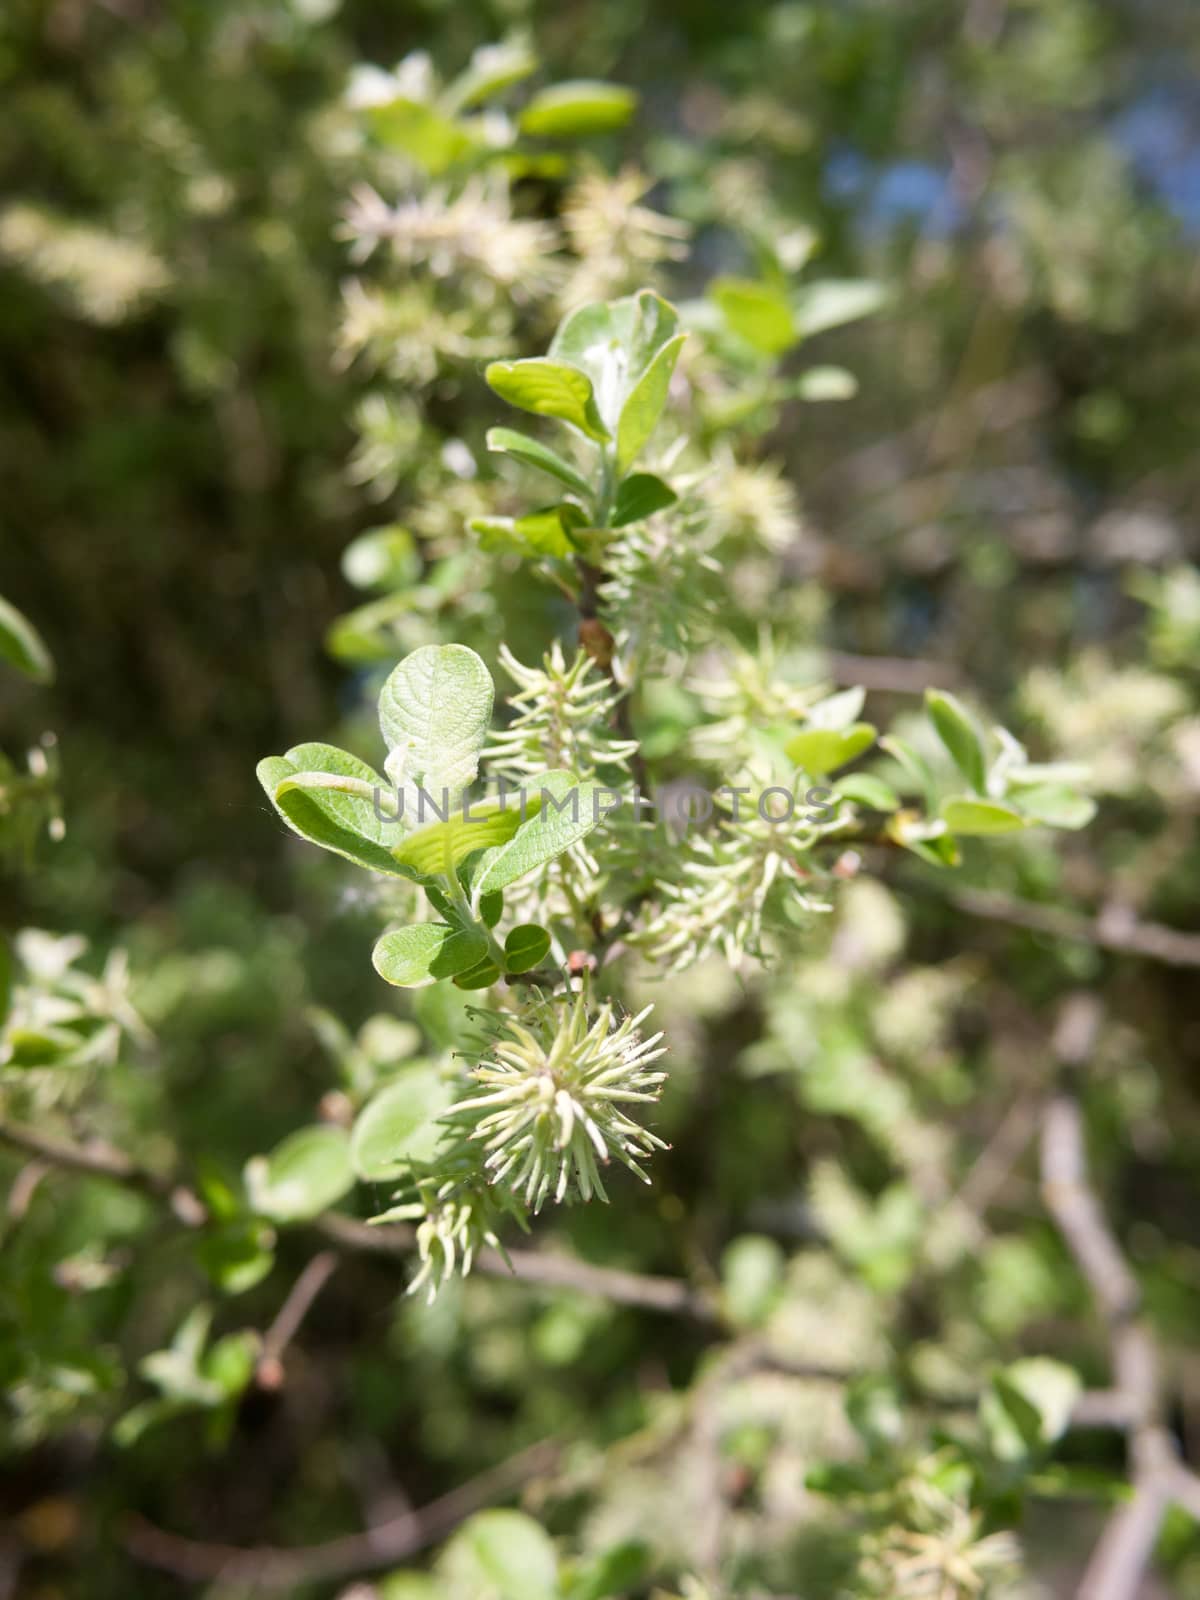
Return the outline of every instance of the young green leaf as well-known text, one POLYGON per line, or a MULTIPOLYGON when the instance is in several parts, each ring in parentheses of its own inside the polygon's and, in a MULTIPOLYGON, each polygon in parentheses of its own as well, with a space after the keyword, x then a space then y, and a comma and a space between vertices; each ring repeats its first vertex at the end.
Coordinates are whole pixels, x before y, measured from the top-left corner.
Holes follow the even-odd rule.
POLYGON ((886 303, 886 292, 881 285, 865 280, 823 280, 803 286, 794 297, 793 306, 797 326, 804 337, 811 337, 820 332, 872 315, 886 303))
POLYGON ((552 417, 573 426, 593 440, 604 443, 610 436, 597 408, 592 379, 578 368, 548 358, 528 358, 523 360, 491 362, 485 371, 485 378, 491 388, 511 405, 534 414, 552 417))
POLYGON ((493 427, 487 431, 486 440, 489 451, 511 455, 524 464, 542 471, 554 477, 587 503, 591 500, 593 491, 586 479, 573 467, 553 450, 536 439, 517 430, 501 427, 493 427))
POLYGON ((836 791, 839 795, 854 802, 884 813, 897 809, 902 802, 891 786, 870 773, 856 773, 837 779, 836 791))
POLYGON ((630 392, 621 409, 617 430, 617 467, 620 472, 627 471, 651 437, 660 419, 665 406, 671 377, 686 336, 679 333, 657 351, 630 392))
POLYGON ((677 495, 661 478, 651 473, 639 472, 624 478, 618 489, 610 520, 612 528, 619 528, 645 519, 677 501, 677 495))
POLYGON ((638 95, 628 88, 600 81, 577 80, 564 82, 545 89, 533 96, 519 116, 518 125, 522 133, 533 137, 575 138, 613 131, 622 127, 628 122, 636 107, 638 95))
POLYGON ((6 661, 34 681, 47 684, 53 681, 55 670, 51 655, 40 635, 26 617, 0 596, 0 661, 6 661))
POLYGON ((386 840, 396 836, 396 825, 381 819, 380 810, 366 794, 386 793, 385 781, 363 761, 334 747, 314 743, 295 747, 284 756, 265 758, 257 767, 257 776, 272 805, 288 827, 305 839, 373 871, 408 877, 411 873, 397 864, 386 840), (322 778, 332 780, 330 784, 316 782, 322 778), (349 787, 338 787, 343 780, 349 787))
POLYGON ((1044 784, 1015 790, 1010 795, 1010 801, 1019 808, 1022 814, 1032 821, 1060 829, 1076 830, 1087 826, 1096 814, 1096 804, 1091 798, 1064 785, 1044 784))
POLYGON ((487 941, 480 932, 441 923, 427 923, 400 928, 384 934, 377 942, 372 953, 372 960, 377 972, 388 982, 398 987, 415 988, 453 977, 477 964, 487 948, 487 941))
POLYGON ((306 1220, 326 1210, 350 1190, 354 1180, 349 1155, 349 1136, 344 1129, 329 1124, 301 1129, 287 1137, 271 1154, 252 1158, 245 1166, 244 1177, 251 1206, 258 1214, 280 1222, 306 1220))
POLYGON ((926 711, 940 739, 972 789, 981 795, 986 790, 986 758, 982 738, 967 710, 955 696, 943 691, 928 688, 925 695, 926 711))
POLYGON ((453 806, 477 774, 479 754, 491 720, 494 691, 491 676, 478 654, 463 645, 424 646, 403 659, 385 682, 379 698, 380 724, 390 752, 384 767, 392 782, 410 789, 420 784, 441 807, 443 790, 453 806))
MULTIPOLYGON (((467 806, 465 815, 457 809, 443 822, 433 822, 409 835, 394 851, 396 861, 426 878, 452 871, 478 851, 500 845, 511 839, 521 825, 523 818, 521 807, 516 803, 501 806, 498 801, 489 801, 476 806, 467 806)), ((532 795, 524 813, 526 817, 537 808, 537 797, 532 795)))
POLYGON ((513 1510, 487 1510, 471 1516, 450 1539, 437 1563, 437 1570, 455 1594, 486 1596, 491 1600, 559 1600, 558 1563, 554 1545, 542 1527, 526 1514, 513 1510))
POLYGON ((940 814, 948 829, 960 836, 990 836, 1019 830, 1029 825, 1017 810, 1004 803, 967 796, 956 796, 946 799, 941 805, 940 814))
POLYGON ((540 781, 537 795, 530 793, 527 819, 508 843, 489 851, 479 862, 473 882, 473 899, 476 906, 483 895, 506 887, 555 857, 588 834, 600 821, 595 786, 580 782, 566 771, 547 773, 540 781))
POLYGON ((612 302, 596 302, 578 308, 563 321, 551 342, 550 357, 570 363, 590 376, 601 415, 608 430, 618 436, 618 470, 625 471, 649 437, 660 416, 683 335, 678 332, 678 314, 672 305, 649 290, 612 302))
POLYGON ((537 71, 538 61, 531 51, 519 44, 500 43, 481 46, 475 50, 466 69, 446 87, 440 98, 442 106, 451 113, 458 113, 483 103, 537 71))
POLYGON ((415 1165, 419 1166, 432 1162, 443 1131, 438 1120, 451 1103, 450 1087, 432 1065, 413 1063, 369 1100, 355 1121, 350 1141, 350 1157, 356 1175, 364 1181, 385 1183, 400 1178, 415 1165))
POLYGON ((821 776, 849 763, 871 746, 875 741, 877 730, 872 724, 857 723, 844 730, 817 728, 805 729, 794 735, 784 748, 788 759, 811 775, 821 776))
POLYGON ((769 357, 779 356, 797 342, 799 335, 788 298, 784 291, 767 283, 739 278, 724 277, 714 280, 708 292, 719 308, 728 327, 757 351, 769 357))
POLYGON ((439 176, 477 153, 481 147, 478 137, 468 123, 456 121, 429 104, 399 95, 391 102, 370 107, 366 114, 372 132, 381 144, 399 152, 420 165, 432 176, 439 176))
POLYGON ((472 518, 467 526, 480 537, 480 547, 486 551, 512 551, 527 557, 571 558, 576 552, 565 527, 561 507, 555 506, 517 518, 495 517, 472 518))
POLYGON ((504 949, 506 971, 517 974, 532 970, 539 965, 550 948, 551 938, 547 930, 537 924, 529 923, 515 926, 506 937, 504 949))

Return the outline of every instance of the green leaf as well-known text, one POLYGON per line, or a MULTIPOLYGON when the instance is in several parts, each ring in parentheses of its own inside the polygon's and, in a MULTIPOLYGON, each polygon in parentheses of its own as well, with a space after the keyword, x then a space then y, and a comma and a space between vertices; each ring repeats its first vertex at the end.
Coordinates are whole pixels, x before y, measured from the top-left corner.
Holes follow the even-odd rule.
POLYGON ((420 165, 432 176, 439 176, 457 164, 475 155, 482 146, 466 124, 456 121, 425 102, 400 96, 388 103, 369 107, 366 113, 369 126, 379 142, 401 153, 420 165))
POLYGON ((855 686, 835 693, 810 706, 805 714, 805 722, 807 727, 836 730, 845 730, 858 721, 865 701, 865 688, 855 686))
POLYGON ((1065 1432, 1082 1387, 1078 1374, 1068 1366, 1045 1356, 1020 1359, 993 1376, 991 1389, 983 1395, 980 1405, 980 1417, 994 1454, 1005 1460, 1016 1460, 1041 1454, 1065 1432))
POLYGON ((282 757, 269 757, 257 764, 257 776, 271 803, 288 827, 305 839, 373 871, 400 876, 412 876, 398 865, 384 840, 397 834, 395 824, 381 819, 373 800, 365 798, 363 790, 387 792, 385 782, 371 767, 350 754, 330 746, 315 743, 295 747, 282 757), (348 781, 348 788, 319 786, 301 780, 315 776, 348 781))
POLYGON ((450 1087, 432 1066, 416 1063, 378 1092, 364 1107, 354 1124, 350 1147, 351 1162, 358 1177, 364 1181, 385 1183, 402 1177, 413 1165, 422 1166, 432 1162, 444 1131, 439 1121, 451 1102, 450 1087))
POLYGON ((561 83, 543 90, 533 96, 519 116, 518 125, 522 133, 532 137, 571 138, 609 132, 623 127, 630 119, 637 105, 637 94, 628 88, 600 81, 576 80, 561 83))
POLYGON ((925 695, 926 711, 940 739, 973 790, 982 794, 986 787, 986 758, 982 738, 967 710, 955 696, 943 691, 927 689, 925 695))
POLYGON ((581 497, 586 503, 591 501, 593 491, 586 479, 572 466, 553 450, 536 439, 517 430, 501 427, 493 427, 487 431, 486 440, 488 451, 507 454, 527 465, 551 475, 581 497))
POLYGON ((442 106, 454 114, 477 106, 531 75, 538 68, 537 58, 526 47, 516 44, 501 43, 481 46, 475 50, 466 69, 446 87, 441 97, 442 106))
POLYGON ((274 1264, 274 1236, 272 1230, 257 1219, 236 1221, 222 1228, 207 1230, 195 1245, 195 1256, 201 1267, 224 1294, 235 1295, 248 1291, 268 1275, 274 1264))
MULTIPOLYGON (((476 852, 503 844, 513 837, 521 825, 522 816, 519 804, 503 805, 494 800, 475 806, 468 805, 466 818, 458 808, 443 822, 431 823, 409 835, 395 850, 397 862, 426 877, 444 874, 454 870, 476 852)), ((533 806, 532 797, 526 816, 533 806)))
POLYGON ((509 550, 525 557, 571 558, 576 552, 565 528, 561 507, 554 506, 518 518, 486 517, 470 519, 468 527, 479 536, 482 549, 489 552, 509 550))
POLYGON ((865 280, 827 280, 812 283, 801 288, 793 300, 795 319, 801 333, 807 337, 875 313, 887 302, 886 292, 881 285, 865 280))
POLYGON ((658 476, 644 472, 631 474, 623 480, 618 489, 610 521, 613 528, 620 528, 647 518, 677 501, 677 494, 658 476))
POLYGON ((503 912, 503 894, 498 891, 480 897, 478 913, 483 924, 489 929, 494 928, 503 912))
POLYGON ((201 1365, 202 1376, 216 1387, 225 1400, 235 1399, 243 1393, 253 1377, 262 1347, 259 1335, 249 1329, 226 1335, 215 1342, 205 1356, 201 1365))
POLYGON ((680 333, 658 351, 630 393, 621 410, 617 433, 617 467, 620 472, 626 472, 649 440, 659 421, 665 406, 671 377, 686 336, 680 333))
POLYGON ((463 990, 478 990, 486 988, 497 982, 501 974, 499 969, 489 955, 472 968, 456 976, 453 981, 456 987, 463 990))
POLYGON ((506 887, 555 857, 592 830, 599 820, 594 786, 580 782, 566 771, 547 773, 541 780, 537 796, 529 794, 528 817, 511 841, 484 855, 477 868, 472 891, 476 905, 484 894, 506 887))
POLYGON ((591 378, 579 368, 549 358, 529 358, 521 360, 492 362, 485 370, 485 378, 490 387, 503 399, 517 408, 539 415, 553 417, 577 428, 588 437, 599 442, 607 441, 610 435, 598 411, 591 378))
POLYGON ((354 1177, 349 1158, 349 1136, 344 1129, 329 1124, 301 1129, 287 1137, 270 1155, 253 1157, 245 1166, 244 1175, 248 1196, 255 1212, 279 1222, 305 1220, 320 1214, 341 1199, 353 1185, 354 1177))
POLYGON ((506 937, 504 949, 506 971, 517 974, 532 970, 539 965, 550 948, 551 940, 549 932, 538 924, 528 923, 515 926, 506 937))
POLYGON ((446 1579, 449 1587, 464 1600, 558 1600, 558 1563, 554 1545, 540 1525, 520 1511, 496 1509, 476 1513, 451 1537, 437 1564, 438 1574, 446 1579))
POLYGON ((550 347, 550 357, 571 363, 591 377, 600 413, 607 428, 618 437, 618 467, 623 473, 650 436, 665 404, 667 389, 683 336, 679 332, 676 308, 647 289, 631 297, 585 305, 569 315, 558 328, 550 347))
POLYGON ((767 283, 732 277, 715 279, 708 292, 719 308, 728 327, 760 353, 772 357, 780 355, 798 341, 799 334, 786 292, 767 283))
POLYGON ((979 799, 968 796, 955 796, 944 800, 940 808, 940 816, 950 831, 961 836, 992 836, 1020 830, 1029 824, 1012 806, 996 801, 979 799))
POLYGON ((626 1539, 602 1551, 574 1577, 567 1592, 567 1600, 613 1600, 644 1589, 652 1566, 652 1553, 648 1545, 637 1539, 626 1539))
POLYGON ((924 757, 911 743, 894 735, 886 735, 879 740, 879 748, 894 759, 920 790, 928 808, 933 809, 936 805, 936 785, 930 768, 924 757))
POLYGON ((844 730, 817 728, 805 729, 793 736, 786 745, 785 752, 790 760, 810 774, 818 776, 831 772, 855 759, 874 743, 877 733, 875 726, 865 723, 857 723, 844 730))
POLYGON ((1013 790, 1011 800, 1029 820, 1056 828, 1076 830, 1087 826, 1095 817, 1097 806, 1091 798, 1063 785, 1047 784, 1013 790))
POLYGON ((371 959, 379 975, 395 986, 411 988, 421 987, 443 978, 451 978, 475 965, 487 949, 487 943, 482 934, 440 923, 429 923, 409 926, 386 933, 376 942, 371 959))
POLYGON ((36 682, 47 684, 53 681, 55 674, 53 659, 39 633, 22 613, 0 596, 0 661, 5 661, 36 682))
MULTIPOLYGON (((387 679, 379 696, 380 724, 390 752, 384 767, 392 782, 407 789, 422 785, 441 808, 443 790, 453 806, 477 773, 479 755, 490 725, 494 693, 492 677, 478 654, 463 645, 424 646, 403 659, 387 679)), ((406 801, 406 814, 414 815, 406 801)))
POLYGON ((888 784, 871 774, 859 773, 840 778, 836 786, 837 793, 847 799, 881 812, 889 812, 899 808, 901 799, 888 784))

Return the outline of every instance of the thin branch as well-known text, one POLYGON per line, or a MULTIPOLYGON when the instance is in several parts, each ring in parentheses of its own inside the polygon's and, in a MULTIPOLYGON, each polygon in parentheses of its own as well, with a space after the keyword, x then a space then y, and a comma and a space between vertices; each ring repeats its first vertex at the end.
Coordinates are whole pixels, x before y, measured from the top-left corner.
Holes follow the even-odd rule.
POLYGON ((836 683, 862 687, 868 690, 909 694, 922 694, 927 687, 953 687, 961 681, 961 675, 952 664, 933 660, 864 655, 835 651, 826 657, 830 674, 836 683))
POLYGON ((1123 954, 1131 954, 1175 966, 1200 967, 1200 936, 1159 924, 1143 922, 1119 914, 1103 912, 1095 918, 989 891, 962 889, 947 893, 949 903, 970 915, 1061 938, 1072 939, 1123 954))
POLYGON ((1074 1086, 1079 1071, 1092 1054, 1101 1010, 1094 996, 1076 994, 1065 1003, 1055 1037, 1055 1052, 1060 1068, 1060 1087, 1046 1110, 1041 1139, 1042 1189, 1046 1204, 1079 1268, 1106 1327, 1115 1386, 1106 1398, 1127 1429, 1133 1496, 1112 1514, 1089 1561, 1078 1590, 1079 1600, 1135 1600, 1154 1550, 1164 1514, 1173 1501, 1200 1500, 1200 1481, 1181 1463, 1176 1442, 1162 1422, 1158 1352, 1151 1329, 1140 1317, 1141 1292, 1089 1179, 1082 1111, 1074 1086))
POLYGON ((188 1226, 201 1226, 207 1219, 206 1209, 193 1190, 172 1177, 162 1175, 140 1165, 122 1151, 100 1140, 76 1143, 45 1134, 23 1125, 0 1123, 0 1141, 55 1167, 88 1176, 108 1179, 169 1205, 178 1220, 188 1226))
MULTIPOLYGON (((633 1308, 683 1316, 703 1324, 720 1324, 719 1312, 713 1300, 683 1280, 602 1267, 547 1251, 485 1249, 476 1256, 476 1269, 489 1276, 514 1279, 546 1287, 570 1289, 633 1308)), ((336 1213, 328 1213, 312 1224, 330 1241, 348 1249, 383 1254, 410 1254, 415 1242, 414 1230, 402 1224, 371 1225, 336 1213)))
POLYGON ((332 1580, 389 1567, 442 1540, 470 1515, 496 1501, 511 1496, 528 1481, 551 1470, 560 1450, 556 1442, 546 1439, 417 1510, 403 1513, 358 1533, 305 1547, 238 1547, 189 1539, 167 1532, 138 1517, 131 1519, 125 1534, 125 1546, 137 1560, 197 1583, 221 1582, 251 1589, 288 1589, 315 1582, 332 1580))
POLYGON ((277 1389, 283 1382, 282 1357, 320 1293, 340 1264, 335 1252, 328 1249, 311 1258, 297 1278, 265 1335, 256 1371, 257 1380, 261 1388, 277 1389))

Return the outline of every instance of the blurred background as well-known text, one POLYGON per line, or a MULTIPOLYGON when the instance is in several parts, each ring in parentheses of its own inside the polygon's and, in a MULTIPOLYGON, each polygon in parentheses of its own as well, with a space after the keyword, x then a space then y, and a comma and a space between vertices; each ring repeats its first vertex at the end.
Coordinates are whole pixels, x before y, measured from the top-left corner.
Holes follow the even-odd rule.
MULTIPOLYGON (((1044 756, 1089 763, 1100 815, 1087 832, 971 856, 952 882, 915 863, 851 899, 802 972, 756 988, 701 968, 653 996, 684 1037, 659 1186, 554 1225, 578 1255, 673 1275, 764 1273, 806 1351, 903 1336, 950 1365, 983 1361, 982 1346, 1053 1352, 1103 1384, 1103 1344, 1019 1150, 1001 1179, 988 1237, 932 1293, 917 1280, 920 1210, 870 1210, 895 1182, 915 1184, 944 1139, 965 1140, 959 1181, 1029 1082, 1063 996, 1090 989, 1105 1008, 1086 1093, 1096 1170, 1150 1308, 1177 1436, 1200 1450, 1200 909, 1200 451, 1200 13, 1184 0, 868 0, 537 4, 343 0, 6 0, 0 32, 0 592, 38 625, 58 664, 52 688, 4 676, 0 744, 11 761, 53 729, 66 834, 0 866, 4 926, 86 936, 83 968, 117 982, 108 952, 119 944, 153 1045, 126 1058, 104 1092, 147 1140, 240 1163, 312 1117, 352 1051, 405 1054, 404 1016, 366 959, 378 915, 357 882, 286 840, 253 781, 260 756, 365 720, 366 685, 380 660, 440 635, 530 657, 558 631, 553 599, 511 572, 477 592, 428 501, 453 521, 452 470, 426 484, 423 457, 495 420, 472 349, 451 377, 398 366, 384 385, 347 329, 345 207, 369 160, 346 90, 355 69, 424 51, 447 79, 483 44, 520 34, 534 44, 544 79, 602 78, 637 91, 637 115, 593 149, 599 171, 640 171, 630 193, 691 230, 687 259, 663 237, 646 270, 676 296, 743 266, 757 231, 831 279, 871 280, 887 297, 875 315, 815 334, 805 359, 855 375, 846 399, 774 407, 755 444, 766 466, 739 514, 779 522, 792 622, 837 682, 862 682, 898 713, 931 681, 965 693, 1044 756), (437 560, 437 596, 362 615, 413 583, 408 543, 383 584, 342 558, 359 534, 397 518, 437 560), (873 1072, 895 1083, 912 1148, 898 1159, 872 1118, 873 1072), (807 1243, 833 1237, 837 1269, 807 1243)), ((678 1479, 632 1448, 703 1367, 705 1330, 586 1298, 475 1280, 427 1309, 401 1297, 397 1264, 355 1257, 315 1305, 282 1391, 249 1393, 216 1430, 198 1415, 115 1448, 100 1424, 139 1357, 165 1343, 197 1291, 176 1245, 126 1274, 122 1254, 148 1225, 134 1198, 89 1185, 9 1212, 0 1300, 0 1364, 13 1394, 0 1490, 12 1527, 0 1555, 5 1595, 170 1596, 188 1582, 129 1553, 127 1514, 234 1545, 329 1538, 444 1490, 552 1431, 591 1445, 539 1509, 554 1532, 600 1542, 652 1511, 668 1547, 687 1548, 698 1523, 686 1450, 678 1479)), ((787 1491, 826 1450, 824 1406, 752 1393, 727 1428, 748 1550, 793 1525, 787 1491)), ((1027 1595, 1068 1594, 1106 1512, 1103 1490, 1029 1513, 1027 1595)), ((1156 1594, 1200 1595, 1200 1535, 1181 1513, 1164 1531, 1156 1594)), ((248 1274, 232 1325, 262 1325, 307 1258, 289 1237, 267 1276, 248 1274)), ((833 1595, 783 1535, 781 1564, 730 1592, 833 1595)), ((1098 1482, 1123 1470, 1119 1439, 1089 1433, 1074 1453, 1098 1482)), ((515 189, 531 216, 562 204, 557 178, 525 173, 515 189)), ((517 297, 505 338, 541 338, 546 319, 517 297)), ((354 1573, 287 1592, 343 1593, 354 1573)))

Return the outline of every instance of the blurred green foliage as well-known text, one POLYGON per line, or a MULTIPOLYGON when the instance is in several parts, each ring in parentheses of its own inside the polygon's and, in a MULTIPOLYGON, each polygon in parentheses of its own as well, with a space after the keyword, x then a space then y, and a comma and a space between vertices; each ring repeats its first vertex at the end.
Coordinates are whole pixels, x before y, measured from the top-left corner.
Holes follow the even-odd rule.
MULTIPOLYGON (((155 1196, 6 1151, 0 1362, 9 1396, 2 1483, 19 1595, 168 1596, 182 1580, 134 1557, 128 1514, 214 1544, 307 1546, 420 1504, 550 1434, 572 1445, 513 1510, 492 1510, 377 1585, 381 1597, 903 1594, 915 1549, 959 1562, 956 1594, 1025 1593, 1079 1571, 1126 1469, 1116 1434, 1061 1429, 1074 1385, 1112 1382, 1084 1282, 1038 1201, 1033 1143, 1058 1002, 1081 988, 1102 998, 1105 1019, 1081 1086, 1096 1185, 1141 1285, 1161 1356, 1168 1423, 1193 1448, 1200 1283, 1194 969, 1121 950, 1130 926, 1196 929, 1200 723, 1196 568, 1200 24, 1185 4, 1060 0, 536 6, 308 0, 12 0, 0 18, 0 592, 27 624, 0 612, 0 1093, 4 1121, 113 1144, 153 1175, 185 1162, 213 1226, 170 1227, 155 1196), (357 1104, 461 1038, 459 1001, 384 990, 367 959, 388 907, 373 884, 286 840, 252 779, 258 756, 339 731, 357 749, 378 680, 409 649, 451 638, 528 663, 574 626, 570 605, 511 550, 466 537, 469 519, 527 512, 529 472, 485 451, 486 429, 510 421, 483 382, 485 362, 543 352, 562 306, 648 283, 705 306, 690 431, 720 469, 695 492, 727 543, 707 567, 692 546, 632 550, 612 599, 632 642, 668 635, 680 659, 719 613, 742 650, 653 671, 640 689, 637 733, 652 758, 682 775, 764 721, 795 719, 817 681, 867 684, 869 713, 951 776, 912 693, 934 679, 1018 731, 1035 759, 1085 764, 1099 814, 1080 835, 1023 832, 965 847, 962 881, 901 853, 845 887, 836 916, 805 925, 803 957, 735 977, 719 954, 665 982, 637 968, 628 1003, 653 1003, 672 1044, 654 1189, 556 1215, 537 1241, 603 1265, 688 1279, 716 1299, 726 1330, 496 1276, 450 1282, 433 1307, 409 1298, 395 1257, 347 1252, 284 1355, 282 1386, 261 1365, 273 1318, 320 1241, 271 1197, 296 1166, 339 1194, 339 1135, 357 1104), (492 142, 469 72, 476 49, 508 38, 512 135, 492 142), (960 883, 1068 916, 1092 938, 973 918, 951 903, 960 883), (410 234, 365 253, 373 190, 392 199, 405 178, 410 234), (407 57, 372 125, 370 86, 407 57), (574 79, 628 87, 627 96, 553 87, 574 79), (849 1389, 821 1378, 822 1365, 866 1375, 849 1389)), ((1158 1547, 1171 1592, 1200 1595, 1200 1534, 1176 1512, 1158 1547)), ((867 780, 904 788, 903 767, 871 758, 867 780)), ((358 1569, 285 1589, 333 1595, 358 1569)))

